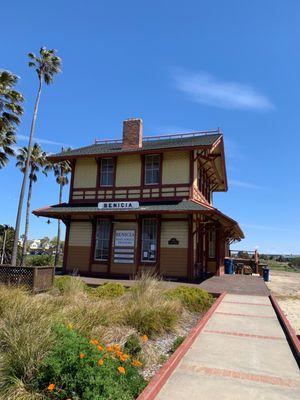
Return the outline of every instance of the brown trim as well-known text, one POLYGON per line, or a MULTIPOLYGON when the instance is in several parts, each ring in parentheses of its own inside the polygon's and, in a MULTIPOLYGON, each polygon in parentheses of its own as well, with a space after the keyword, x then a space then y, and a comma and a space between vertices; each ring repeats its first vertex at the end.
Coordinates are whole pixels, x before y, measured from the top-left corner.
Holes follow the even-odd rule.
POLYGON ((157 188, 161 188, 162 186, 162 179, 163 159, 163 153, 159 152, 154 152, 156 153, 148 154, 143 154, 141 157, 141 184, 140 189, 157 188), (155 155, 159 156, 159 181, 158 183, 150 184, 146 184, 145 181, 145 177, 146 167, 145 169, 146 161, 146 156, 149 155, 155 155))
MULTIPOLYGON (((85 188, 85 190, 105 190, 105 189, 109 190, 113 190, 117 187, 115 186, 116 178, 117 158, 116 156, 108 156, 104 155, 102 156, 101 156, 96 159, 97 165, 97 176, 96 187, 88 189, 85 188), (113 161, 114 170, 113 171, 113 184, 111 185, 101 185, 100 181, 101 177, 101 164, 103 159, 112 159, 113 161)), ((81 189, 75 188, 78 190, 80 190, 81 189)))
POLYGON ((69 246, 69 242, 70 224, 70 220, 66 220, 68 221, 65 221, 66 229, 65 238, 64 249, 63 262, 63 266, 62 271, 65 275, 67 268, 68 254, 69 246))
POLYGON ((75 167, 76 167, 76 159, 75 159, 71 161, 71 178, 69 192, 69 203, 72 203, 72 199, 74 186, 75 167))
POLYGON ((189 169, 189 176, 190 194, 191 199, 193 196, 194 178, 194 156, 193 151, 190 151, 189 169))
POLYGON ((91 267, 92 267, 95 249, 95 245, 96 229, 97 219, 94 217, 91 223, 92 223, 92 232, 90 248, 89 266, 89 270, 88 268, 89 273, 91 273, 91 267))
POLYGON ((109 246, 108 263, 107 269, 107 273, 109 273, 110 275, 112 259, 113 255, 112 248, 113 250, 113 234, 114 230, 113 219, 111 219, 110 224, 110 229, 109 246))
POLYGON ((194 261, 193 252, 193 231, 192 233, 193 227, 193 221, 192 216, 190 213, 188 220, 188 248, 187 267, 187 277, 189 281, 191 281, 193 277, 193 259, 194 261))
POLYGON ((93 218, 92 223, 93 224, 90 251, 89 272, 91 273, 92 264, 96 264, 107 265, 107 274, 110 270, 111 257, 112 247, 112 234, 113 226, 112 222, 113 220, 113 216, 109 216, 103 217, 104 216, 101 216, 93 218), (111 221, 110 222, 110 237, 109 250, 108 259, 107 261, 95 260, 94 257, 95 253, 96 235, 97 221, 102 219, 111 221))
POLYGON ((138 253, 137 262, 137 270, 138 270, 140 266, 150 267, 157 266, 159 269, 160 261, 160 237, 161 231, 160 233, 161 227, 160 217, 157 213, 153 216, 143 215, 144 216, 139 216, 138 223, 138 242, 137 249, 138 253), (142 221, 145 219, 156 219, 157 223, 157 228, 156 249, 156 260, 154 261, 143 261, 142 258, 141 254, 142 246, 142 221))
POLYGON ((137 400, 154 400, 169 378, 179 363, 190 348, 205 326, 214 313, 217 308, 224 298, 226 294, 226 291, 219 296, 210 308, 201 319, 197 325, 190 331, 187 337, 174 353, 163 366, 162 366, 143 391, 138 397, 137 400))

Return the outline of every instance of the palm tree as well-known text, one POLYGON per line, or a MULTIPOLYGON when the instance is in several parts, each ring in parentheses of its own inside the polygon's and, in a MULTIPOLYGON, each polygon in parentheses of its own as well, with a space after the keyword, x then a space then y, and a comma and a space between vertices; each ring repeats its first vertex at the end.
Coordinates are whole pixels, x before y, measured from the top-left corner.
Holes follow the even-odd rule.
MULTIPOLYGON (((62 202, 62 199, 63 187, 68 184, 69 180, 67 175, 71 172, 71 166, 69 162, 67 161, 62 161, 57 163, 53 164, 53 169, 55 177, 56 177, 56 181, 59 185, 59 204, 63 203, 62 202)), ((55 260, 54 265, 57 266, 59 261, 60 247, 60 238, 61 234, 60 221, 58 218, 58 224, 57 239, 55 253, 55 260)), ((67 149, 62 148, 62 152, 70 150, 69 148, 67 149)))
POLYGON ((20 117, 23 113, 23 109, 20 103, 22 103, 24 99, 22 95, 17 91, 12 88, 17 84, 18 80, 17 76, 8 71, 0 71, 0 169, 4 167, 7 164, 9 155, 14 155, 13 145, 16 143, 15 132, 16 127, 20 122, 20 117))
POLYGON ((15 265, 17 258, 17 252, 19 235, 21 218, 27 180, 30 167, 30 159, 32 148, 32 143, 38 111, 42 88, 43 81, 48 85, 53 82, 54 75, 61 71, 61 59, 56 54, 56 49, 48 50, 44 47, 42 47, 39 52, 39 57, 32 53, 28 54, 30 60, 29 63, 29 67, 33 67, 37 73, 38 77, 38 89, 36 97, 28 144, 27 149, 27 157, 20 194, 15 229, 15 233, 13 249, 11 261, 11 265, 15 265))
MULTIPOLYGON (((22 248, 21 266, 25 265, 26 257, 27 240, 28 238, 29 226, 30 210, 32 193, 33 183, 37 182, 37 173, 41 170, 46 175, 50 168, 49 164, 46 158, 46 153, 42 149, 39 144, 35 143, 32 148, 30 159, 30 165, 29 184, 26 210, 25 229, 22 248)), ((24 175, 26 167, 26 163, 28 156, 28 148, 24 147, 20 149, 17 157, 17 161, 16 165, 24 175)))
POLYGON ((15 133, 12 131, 7 131, 4 130, 0 131, 0 169, 4 167, 8 162, 8 156, 14 156, 15 154, 13 146, 16 144, 16 140, 15 133))

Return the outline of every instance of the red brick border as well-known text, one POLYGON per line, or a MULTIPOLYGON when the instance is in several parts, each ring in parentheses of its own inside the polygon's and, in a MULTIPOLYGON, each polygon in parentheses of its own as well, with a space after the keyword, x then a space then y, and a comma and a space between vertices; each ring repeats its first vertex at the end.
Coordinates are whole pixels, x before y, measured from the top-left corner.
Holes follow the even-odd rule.
POLYGON ((266 319, 264 318, 276 319, 278 319, 277 318, 273 316, 259 315, 254 315, 256 314, 250 315, 252 314, 235 313, 226 312, 216 311, 215 314, 219 314, 223 315, 234 316, 248 317, 261 318, 266 319))
POLYGON ((214 368, 196 364, 195 365, 187 364, 182 364, 181 369, 195 373, 207 376, 226 377, 233 379, 247 380, 262 383, 275 385, 289 387, 297 387, 298 385, 297 380, 275 376, 257 374, 240 371, 231 370, 222 368, 214 368))
POLYGON ((166 382, 181 360, 205 326, 227 293, 225 292, 218 297, 210 309, 206 313, 195 327, 191 331, 187 337, 181 345, 175 352, 161 368, 151 380, 147 386, 137 399, 138 400, 153 400, 159 392, 166 382))
POLYGON ((300 342, 294 330, 286 317, 283 312, 274 296, 271 294, 269 297, 272 305, 274 309, 280 323, 285 333, 292 351, 297 362, 299 367, 300 367, 300 342))
POLYGON ((272 305, 270 304, 256 303, 246 302, 232 301, 226 300, 228 301, 224 301, 224 303, 239 304, 249 305, 258 306, 272 307, 272 305))
POLYGON ((260 335, 251 334, 240 332, 236 332, 217 330, 204 330, 204 333, 216 334, 220 334, 232 336, 247 337, 247 338, 260 339, 280 340, 287 340, 283 337, 272 336, 260 335))

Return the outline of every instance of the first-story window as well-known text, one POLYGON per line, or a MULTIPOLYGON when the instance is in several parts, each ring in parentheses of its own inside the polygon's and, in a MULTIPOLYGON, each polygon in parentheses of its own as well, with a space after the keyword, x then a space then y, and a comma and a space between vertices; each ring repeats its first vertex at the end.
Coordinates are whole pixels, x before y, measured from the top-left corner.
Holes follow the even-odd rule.
POLYGON ((114 182, 114 175, 115 163, 114 158, 103 158, 101 159, 100 172, 100 186, 113 186, 114 182))
POLYGON ((156 262, 157 256, 157 219, 146 218, 142 220, 142 230, 141 257, 142 262, 156 262))
POLYGON ((94 259, 98 261, 108 261, 109 252, 110 238, 110 234, 111 222, 108 220, 101 220, 101 219, 97 221, 95 249, 94 259))
POLYGON ((213 228, 209 231, 208 242, 208 257, 211 258, 215 258, 216 254, 216 232, 215 228, 213 228))

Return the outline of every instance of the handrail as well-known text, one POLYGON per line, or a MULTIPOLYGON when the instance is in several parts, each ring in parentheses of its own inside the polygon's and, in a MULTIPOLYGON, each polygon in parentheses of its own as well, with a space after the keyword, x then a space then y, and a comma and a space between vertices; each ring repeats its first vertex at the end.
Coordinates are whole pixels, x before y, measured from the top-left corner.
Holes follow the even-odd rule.
MULTIPOLYGON (((220 129, 215 129, 217 130, 205 131, 197 131, 185 133, 169 134, 163 135, 147 136, 143 137, 143 143, 145 140, 145 142, 153 140, 162 140, 172 138, 179 138, 192 137, 208 135, 208 134, 221 133, 220 129)), ((122 139, 107 139, 103 140, 95 139, 95 144, 97 144, 122 143, 122 139)))

